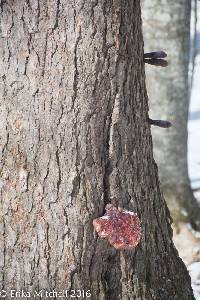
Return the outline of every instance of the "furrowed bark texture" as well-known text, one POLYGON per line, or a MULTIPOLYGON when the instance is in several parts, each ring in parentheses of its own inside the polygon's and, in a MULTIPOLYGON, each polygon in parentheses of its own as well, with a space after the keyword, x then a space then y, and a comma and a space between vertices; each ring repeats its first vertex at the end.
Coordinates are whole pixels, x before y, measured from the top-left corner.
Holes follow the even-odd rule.
POLYGON ((172 243, 172 233, 169 223, 169 214, 159 188, 156 164, 153 159, 150 129, 147 121, 148 107, 145 88, 143 56, 143 44, 141 28, 141 15, 139 1, 52 1, 1 1, 1 108, 0 112, 1 148, 1 197, 0 282, 2 290, 23 289, 32 293, 36 290, 45 290, 78 289, 91 291, 91 299, 145 299, 188 300, 193 298, 189 276, 184 265, 172 243), (142 222, 142 241, 135 251, 118 251, 110 247, 106 241, 96 237, 91 221, 104 213, 105 205, 116 197, 120 206, 137 212, 142 222))
POLYGON ((188 76, 190 37, 190 22, 191 0, 180 1, 152 0, 144 0, 142 12, 143 16, 143 26, 145 50, 146 52, 158 50, 163 50, 167 52, 169 65, 166 69, 158 68, 146 65, 147 86, 150 102, 150 117, 157 119, 162 119, 171 121, 173 125, 169 130, 161 130, 158 128, 152 128, 155 160, 158 164, 161 183, 163 192, 175 223, 183 219, 188 220, 192 223, 194 227, 200 229, 200 210, 192 192, 188 175, 187 156, 187 126, 189 102, 189 84, 188 76))

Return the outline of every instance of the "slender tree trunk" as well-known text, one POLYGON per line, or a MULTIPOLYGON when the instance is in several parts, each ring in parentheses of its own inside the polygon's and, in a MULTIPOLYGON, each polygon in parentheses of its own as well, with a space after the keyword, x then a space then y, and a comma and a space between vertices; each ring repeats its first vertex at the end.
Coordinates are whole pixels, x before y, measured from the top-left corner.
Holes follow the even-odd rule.
POLYGON ((159 188, 156 164, 153 159, 150 129, 147 121, 148 107, 145 88, 140 6, 139 1, 65 1, 1 1, 1 103, 0 117, 1 153, 1 227, 0 249, 1 289, 7 290, 7 299, 11 298, 10 289, 30 291, 32 298, 35 292, 41 291, 82 290, 91 292, 91 299, 103 300, 132 299, 186 300, 193 299, 189 275, 173 244, 168 211, 159 188), (97 238, 92 225, 92 220, 103 214, 106 203, 111 202, 116 197, 120 206, 137 212, 142 221, 142 241, 134 251, 119 251, 109 246, 107 241, 97 238))
POLYGON ((146 66, 147 82, 147 88, 149 93, 150 105, 150 117, 157 119, 168 119, 173 123, 173 127, 167 130, 161 130, 157 128, 152 129, 155 159, 158 164, 160 177, 165 198, 169 207, 175 223, 177 223, 181 220, 189 220, 195 228, 200 229, 200 210, 192 192, 188 175, 187 154, 187 128, 189 101, 189 84, 188 75, 190 44, 190 22, 191 0, 178 1, 174 2, 173 1, 143 0, 143 25, 145 48, 146 52, 161 49, 167 52, 168 56, 169 65, 167 69, 163 69, 150 66, 146 66))

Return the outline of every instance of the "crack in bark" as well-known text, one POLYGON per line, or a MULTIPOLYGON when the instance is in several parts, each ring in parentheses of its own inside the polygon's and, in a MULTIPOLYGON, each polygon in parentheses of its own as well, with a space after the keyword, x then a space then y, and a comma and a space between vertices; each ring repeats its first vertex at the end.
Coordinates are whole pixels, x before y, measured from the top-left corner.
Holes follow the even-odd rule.
POLYGON ((6 237, 5 232, 5 221, 3 218, 3 225, 4 229, 3 238, 3 246, 4 244, 3 251, 3 261, 4 263, 2 267, 2 288, 4 289, 6 288, 5 283, 6 285, 5 279, 5 275, 4 268, 6 271, 6 263, 5 265, 6 257, 6 250, 7 250, 5 241, 6 237))
POLYGON ((0 3, 1 11, 3 14, 3 6, 6 2, 6 0, 1 0, 0 3))
POLYGON ((26 73, 27 71, 27 67, 29 59, 30 53, 30 44, 32 39, 32 35, 30 35, 30 38, 28 40, 28 46, 27 44, 28 48, 28 53, 29 53, 27 57, 26 55, 25 66, 24 75, 26 75, 28 77, 26 73))
POLYGON ((2 148, 2 158, 1 162, 3 161, 1 168, 1 172, 2 172, 5 164, 5 159, 3 159, 4 154, 6 149, 8 149, 8 147, 10 135, 8 127, 8 117, 10 112, 8 108, 7 112, 6 121, 6 128, 5 126, 6 132, 6 140, 3 147, 2 148))
POLYGON ((51 159, 51 154, 50 154, 47 165, 47 169, 46 174, 43 180, 43 186, 42 184, 43 190, 43 195, 44 193, 45 185, 45 181, 46 181, 49 174, 49 170, 50 172, 49 167, 51 159))
MULTIPOLYGON (((12 23, 9 29, 9 33, 11 34, 12 29, 14 26, 14 22, 13 13, 12 16, 12 23)), ((12 10, 12 9, 11 8, 11 10, 12 10)))
POLYGON ((74 28, 74 33, 76 30, 76 4, 75 0, 73 1, 73 5, 72 5, 74 12, 73 10, 73 14, 74 28))
POLYGON ((39 25, 40 13, 40 0, 38 0, 37 5, 37 32, 38 30, 39 25))
POLYGON ((46 242, 47 244, 45 248, 45 254, 47 262, 47 275, 48 279, 50 279, 52 274, 51 275, 50 264, 51 266, 50 262, 51 262, 50 254, 49 254, 51 250, 51 248, 49 240, 49 235, 50 237, 49 230, 49 225, 50 224, 46 223, 46 242))
POLYGON ((54 56, 58 49, 58 46, 56 42, 56 46, 54 51, 52 52, 51 57, 51 64, 52 66, 52 61, 54 56))
POLYGON ((77 56, 77 52, 78 44, 80 41, 82 37, 81 36, 81 27, 79 27, 79 31, 78 36, 75 42, 74 51, 74 69, 75 67, 74 73, 73 90, 74 93, 72 97, 72 104, 71 109, 74 109, 75 102, 77 95, 78 89, 77 91, 78 81, 78 77, 77 79, 79 72, 78 74, 77 59, 78 59, 77 56))
POLYGON ((91 11, 92 24, 94 28, 93 35, 92 33, 92 37, 93 39, 96 33, 96 27, 93 25, 95 25, 94 18, 94 10, 99 3, 98 4, 98 0, 94 0, 96 1, 92 2, 91 11))
POLYGON ((55 23, 53 29, 54 31, 58 26, 59 14, 60 0, 57 0, 57 4, 56 13, 55 23))
POLYGON ((41 76, 44 77, 45 72, 46 60, 47 51, 48 37, 48 32, 46 32, 45 37, 44 53, 43 57, 42 68, 41 76))
POLYGON ((59 155, 58 150, 59 152, 59 148, 57 146, 56 155, 56 160, 58 168, 58 174, 57 187, 56 191, 57 193, 57 197, 56 201, 58 201, 59 197, 60 186, 62 182, 61 175, 61 169, 59 155))
POLYGON ((58 119, 57 125, 57 129, 58 128, 60 124, 64 114, 64 108, 62 102, 61 104, 61 113, 58 119))

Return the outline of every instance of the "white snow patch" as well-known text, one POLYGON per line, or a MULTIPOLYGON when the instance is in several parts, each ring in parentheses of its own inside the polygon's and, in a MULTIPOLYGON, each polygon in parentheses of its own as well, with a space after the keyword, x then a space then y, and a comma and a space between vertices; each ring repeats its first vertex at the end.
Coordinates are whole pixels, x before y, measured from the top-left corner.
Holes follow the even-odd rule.
POLYGON ((188 270, 190 274, 191 278, 192 286, 195 298, 197 299, 195 300, 200 300, 200 262, 196 262, 192 263, 192 264, 188 266, 188 270))
POLYGON ((123 210, 123 213, 132 215, 133 216, 137 216, 137 213, 131 212, 133 211, 123 210))
POLYGON ((100 219, 104 219, 109 220, 109 216, 104 216, 100 217, 100 219))

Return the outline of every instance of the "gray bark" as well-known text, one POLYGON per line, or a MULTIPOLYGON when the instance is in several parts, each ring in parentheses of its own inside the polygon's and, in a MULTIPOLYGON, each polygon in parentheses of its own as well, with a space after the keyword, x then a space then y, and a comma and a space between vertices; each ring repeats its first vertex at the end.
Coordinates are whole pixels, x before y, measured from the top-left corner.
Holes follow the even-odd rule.
POLYGON ((186 300, 193 299, 189 275, 172 242, 172 231, 169 224, 169 214, 159 187, 156 164, 153 159, 151 134, 147 119, 148 107, 144 76, 143 51, 143 42, 141 28, 141 15, 139 1, 53 1, 28 1, 1 1, 1 98, 0 102, 1 170, 0 269, 0 287, 8 292, 7 299, 10 299, 9 291, 23 289, 30 292, 33 296, 34 291, 70 289, 91 291, 91 299, 139 299, 186 300), (120 206, 137 212, 142 221, 142 241, 135 251, 119 251, 110 247, 106 241, 98 238, 92 226, 92 220, 103 214, 105 206, 115 196, 120 206))
POLYGON ((155 160, 158 164, 159 170, 159 175, 166 200, 174 220, 176 224, 181 220, 188 220, 192 223, 194 227, 200 229, 200 210, 191 190, 188 173, 187 158, 187 126, 189 102, 189 83, 188 76, 190 37, 190 21, 191 1, 189 0, 173 1, 143 0, 143 26, 145 50, 148 52, 154 50, 163 50, 167 52, 169 65, 166 69, 158 68, 146 65, 147 86, 150 102, 150 117, 157 119, 162 119, 171 121, 174 125, 170 129, 162 130, 159 128, 152 128, 155 160))

